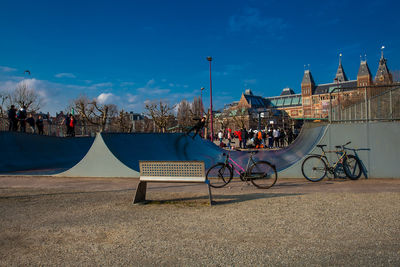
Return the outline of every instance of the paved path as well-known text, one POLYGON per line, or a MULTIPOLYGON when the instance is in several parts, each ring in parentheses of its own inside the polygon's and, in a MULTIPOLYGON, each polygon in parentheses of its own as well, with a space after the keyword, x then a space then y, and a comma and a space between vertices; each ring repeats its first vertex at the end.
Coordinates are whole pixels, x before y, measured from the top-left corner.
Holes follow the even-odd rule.
POLYGON ((151 184, 148 194, 150 199, 155 200, 148 205, 131 205, 137 179, 24 177, 0 177, 0 266, 21 266, 32 265, 39 266, 168 266, 172 265, 237 266, 400 266, 400 180, 388 179, 362 179, 358 181, 336 180, 312 183, 302 179, 282 179, 271 189, 261 190, 239 182, 230 183, 230 188, 212 190, 219 205, 208 207, 207 202, 207 188, 203 185, 165 184, 151 184))

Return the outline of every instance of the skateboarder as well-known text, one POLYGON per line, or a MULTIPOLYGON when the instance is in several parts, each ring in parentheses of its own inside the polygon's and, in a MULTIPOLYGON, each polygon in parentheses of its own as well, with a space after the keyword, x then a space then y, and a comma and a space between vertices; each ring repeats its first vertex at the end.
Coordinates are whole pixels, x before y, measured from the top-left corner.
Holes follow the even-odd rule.
POLYGON ((195 131, 195 133, 192 138, 193 140, 197 134, 198 134, 200 130, 202 130, 206 123, 206 116, 203 116, 201 119, 197 118, 192 119, 194 120, 198 120, 198 122, 188 131, 187 131, 186 135, 188 135, 191 131, 195 131))

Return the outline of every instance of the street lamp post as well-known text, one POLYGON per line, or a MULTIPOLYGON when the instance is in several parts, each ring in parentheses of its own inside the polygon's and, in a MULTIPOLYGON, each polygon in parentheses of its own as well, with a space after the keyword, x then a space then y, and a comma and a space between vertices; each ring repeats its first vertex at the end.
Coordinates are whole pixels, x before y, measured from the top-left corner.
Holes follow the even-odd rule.
POLYGON ((212 110, 213 112, 212 99, 212 86, 211 69, 211 65, 212 57, 208 56, 207 59, 209 61, 210 75, 210 119, 211 137, 211 142, 213 142, 214 133, 213 126, 213 115, 212 110))
POLYGON ((201 115, 202 117, 204 115, 204 111, 202 98, 203 90, 206 88, 202 87, 201 88, 201 115))

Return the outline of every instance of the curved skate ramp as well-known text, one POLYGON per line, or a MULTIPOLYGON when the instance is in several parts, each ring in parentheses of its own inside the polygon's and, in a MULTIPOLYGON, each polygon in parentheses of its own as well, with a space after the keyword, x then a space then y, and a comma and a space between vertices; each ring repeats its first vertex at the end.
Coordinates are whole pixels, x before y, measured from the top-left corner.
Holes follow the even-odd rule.
POLYGON ((57 175, 59 176, 66 177, 139 177, 139 173, 129 168, 122 163, 113 155, 105 144, 100 133, 98 133, 90 149, 83 159, 80 162, 70 169, 57 175))
POLYGON ((93 137, 83 137, 67 138, 29 134, 16 132, 0 132, 0 145, 1 149, 0 156, 0 174, 31 175, 50 175, 64 171, 72 167, 82 159, 89 149, 94 139, 93 137))
POLYGON ((101 135, 106 145, 114 156, 120 160, 123 164, 136 171, 139 171, 139 160, 203 160, 206 166, 210 166, 224 159, 222 158, 223 150, 209 141, 202 139, 197 136, 193 140, 191 137, 181 133, 137 133, 133 134, 113 133, 102 133, 101 135))
MULTIPOLYGON (((326 130, 326 126, 321 126, 313 127, 313 124, 305 124, 302 129, 299 135, 293 143, 289 146, 285 148, 277 150, 262 150, 257 153, 254 158, 258 160, 265 160, 270 162, 276 166, 277 171, 281 171, 289 167, 297 162, 313 150, 315 146, 319 143, 321 139, 324 135, 326 130)), ((242 151, 231 153, 232 158, 233 158, 243 166, 247 164, 248 157, 249 157, 247 153, 242 151)))
MULTIPOLYGON (((194 140, 190 137, 180 133, 176 133, 128 134, 116 133, 115 134, 105 133, 101 134, 106 145, 114 156, 122 162, 126 166, 136 171, 139 171, 139 160, 203 160, 207 169, 216 163, 224 160, 223 153, 227 151, 220 148, 209 141, 196 137, 194 140)), ((292 165, 302 158, 312 150, 319 141, 325 132, 325 126, 313 127, 305 126, 296 140, 292 145, 282 150, 266 151, 261 151, 254 157, 259 160, 266 160, 276 165, 278 171, 286 168, 292 165)), ((231 151, 231 157, 242 166, 246 166, 249 155, 246 151, 231 151)))

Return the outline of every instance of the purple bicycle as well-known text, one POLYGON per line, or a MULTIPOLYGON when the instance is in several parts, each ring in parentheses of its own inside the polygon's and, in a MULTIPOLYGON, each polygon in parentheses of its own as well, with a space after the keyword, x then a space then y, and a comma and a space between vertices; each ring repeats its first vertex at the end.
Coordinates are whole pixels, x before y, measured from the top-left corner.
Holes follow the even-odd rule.
POLYGON ((236 174, 237 174, 241 181, 248 182, 250 181, 256 188, 267 189, 273 186, 276 182, 278 177, 276 167, 272 164, 266 161, 255 161, 252 156, 259 152, 257 151, 250 151, 250 156, 247 163, 246 168, 244 168, 237 163, 230 157, 229 152, 223 154, 225 157, 225 161, 216 164, 211 167, 207 172, 206 176, 209 181, 211 187, 218 188, 224 187, 232 180, 234 170, 236 174))

